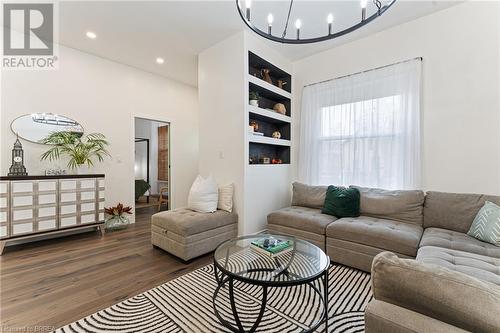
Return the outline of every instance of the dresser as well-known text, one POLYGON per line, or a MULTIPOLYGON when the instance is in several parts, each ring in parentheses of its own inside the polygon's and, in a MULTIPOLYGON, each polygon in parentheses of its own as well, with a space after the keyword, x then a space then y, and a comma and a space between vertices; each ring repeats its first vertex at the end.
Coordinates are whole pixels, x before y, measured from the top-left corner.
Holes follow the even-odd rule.
POLYGON ((42 235, 58 233, 62 234, 71 229, 89 228, 94 227, 103 234, 104 226, 105 178, 103 174, 90 174, 86 175, 36 176, 16 176, 0 177, 0 256, 3 251, 4 247, 10 243, 24 239, 43 238, 42 235))

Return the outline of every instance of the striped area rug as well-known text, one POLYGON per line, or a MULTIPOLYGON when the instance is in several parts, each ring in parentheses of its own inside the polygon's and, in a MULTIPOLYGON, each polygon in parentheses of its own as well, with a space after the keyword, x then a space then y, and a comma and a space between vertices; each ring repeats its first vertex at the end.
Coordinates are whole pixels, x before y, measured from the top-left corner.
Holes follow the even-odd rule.
MULTIPOLYGON (((198 333, 223 332, 231 332, 220 325, 213 311, 212 298, 216 285, 212 265, 209 265, 185 275, 63 327, 55 332, 142 332, 146 333, 163 332, 194 332, 198 333)), ((329 271, 329 332, 364 332, 364 309, 372 297, 369 274, 352 268, 333 264, 329 271)), ((268 301, 265 314, 257 332, 274 333, 301 332, 320 317, 322 309, 317 295, 306 287, 293 287, 289 288, 269 288, 268 301)), ((235 283, 238 311, 245 327, 251 327, 252 320, 256 318, 260 306, 261 288, 240 283, 235 283)), ((217 300, 216 306, 223 317, 231 321, 231 308, 224 288, 217 300)), ((324 332, 324 326, 320 326, 317 332, 324 332)))

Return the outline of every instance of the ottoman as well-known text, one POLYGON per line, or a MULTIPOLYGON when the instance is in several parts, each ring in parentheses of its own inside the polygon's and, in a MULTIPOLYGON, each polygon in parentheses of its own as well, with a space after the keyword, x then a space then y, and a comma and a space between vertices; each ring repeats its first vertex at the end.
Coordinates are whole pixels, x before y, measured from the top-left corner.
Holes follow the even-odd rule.
POLYGON ((186 261, 212 251, 221 243, 237 236, 238 228, 238 215, 227 211, 219 210, 213 213, 199 213, 186 208, 182 208, 173 210, 156 213, 152 216, 151 237, 152 244, 186 261))

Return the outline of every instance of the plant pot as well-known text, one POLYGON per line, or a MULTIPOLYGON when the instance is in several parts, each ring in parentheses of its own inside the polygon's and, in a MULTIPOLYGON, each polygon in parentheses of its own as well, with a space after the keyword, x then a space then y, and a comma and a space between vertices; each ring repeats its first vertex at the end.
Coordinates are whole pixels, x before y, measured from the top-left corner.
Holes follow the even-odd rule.
POLYGON ((259 100, 249 100, 249 104, 253 106, 257 107, 259 106, 258 101, 259 100))
POLYGON ((79 165, 74 169, 73 170, 74 174, 79 175, 89 174, 91 173, 90 169, 87 165, 83 164, 84 165, 79 165))
POLYGON ((115 215, 110 217, 106 220, 105 225, 106 230, 118 230, 127 228, 127 227, 129 223, 129 219, 125 216, 117 216, 115 215))

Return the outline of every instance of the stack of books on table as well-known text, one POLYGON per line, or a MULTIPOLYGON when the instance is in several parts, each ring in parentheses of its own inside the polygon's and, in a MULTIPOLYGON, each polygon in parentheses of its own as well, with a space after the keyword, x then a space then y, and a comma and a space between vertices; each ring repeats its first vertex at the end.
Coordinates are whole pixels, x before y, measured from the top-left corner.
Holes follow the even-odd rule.
POLYGON ((290 252, 293 248, 293 243, 289 240, 282 240, 272 237, 265 237, 267 238, 262 238, 251 242, 251 248, 258 252, 267 256, 271 258, 290 252))

